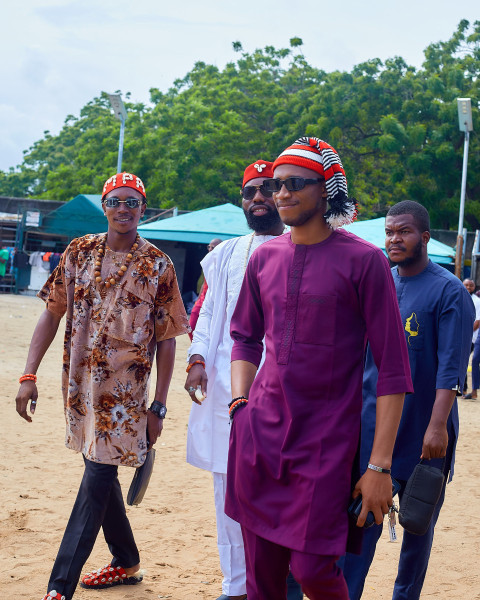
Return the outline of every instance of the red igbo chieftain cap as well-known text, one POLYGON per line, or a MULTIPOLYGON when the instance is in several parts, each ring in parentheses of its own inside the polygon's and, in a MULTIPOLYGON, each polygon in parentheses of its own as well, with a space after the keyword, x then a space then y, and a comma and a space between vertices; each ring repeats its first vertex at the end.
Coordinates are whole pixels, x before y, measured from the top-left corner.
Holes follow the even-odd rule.
POLYGON ((326 142, 318 138, 305 136, 298 139, 290 146, 284 150, 274 162, 273 169, 283 164, 289 164, 304 167, 316 172, 325 178, 327 193, 327 199, 331 207, 324 216, 330 228, 334 229, 353 222, 357 214, 357 204, 355 200, 348 198, 347 182, 343 166, 336 150, 326 142))
POLYGON ((250 165, 245 169, 243 181, 242 186, 243 187, 251 180, 260 177, 273 178, 273 163, 268 161, 260 160, 260 159, 250 165))
POLYGON ((121 172, 123 173, 118 173, 107 180, 104 185, 102 195, 102 202, 106 194, 115 189, 123 187, 129 187, 136 190, 146 199, 145 187, 141 179, 133 174, 125 172, 121 172))

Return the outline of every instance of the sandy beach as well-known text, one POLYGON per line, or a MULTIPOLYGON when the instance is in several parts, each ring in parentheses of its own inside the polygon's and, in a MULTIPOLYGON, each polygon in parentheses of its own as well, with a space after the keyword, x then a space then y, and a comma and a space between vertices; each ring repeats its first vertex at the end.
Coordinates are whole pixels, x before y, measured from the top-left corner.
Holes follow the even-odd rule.
MULTIPOLYGON (((35 324, 44 307, 43 302, 33 296, 0 295, 0 321, 3 325, 0 357, 3 364, 1 382, 2 405, 6 421, 0 435, 6 458, 0 463, 0 486, 4 493, 0 509, 0 540, 3 576, 0 585, 2 597, 38 600, 45 594, 48 578, 83 472, 82 456, 65 448, 63 407, 60 384, 63 331, 58 333, 38 372, 39 401, 33 423, 24 422, 16 413, 14 401, 35 324)), ((146 574, 144 582, 134 587, 121 586, 105 591, 90 591, 79 588, 74 597, 83 600, 140 598, 144 600, 167 598, 174 600, 215 599, 221 594, 221 576, 217 553, 212 481, 210 473, 193 468, 184 461, 190 399, 184 389, 186 352, 189 340, 184 336, 177 340, 177 359, 168 401, 169 411, 161 438, 157 443, 157 460, 148 492, 142 504, 128 510, 146 574)), ((480 521, 477 517, 480 504, 480 401, 460 400, 461 435, 458 443, 454 482, 447 487, 446 501, 437 526, 430 566, 422 596, 426 599, 480 600, 480 521)), ((389 543, 385 529, 366 585, 364 600, 390 600, 401 543, 389 543)), ((101 534, 85 568, 90 570, 103 566, 111 559, 101 534)), ((133 469, 120 468, 120 478, 125 494, 133 474, 133 469)))

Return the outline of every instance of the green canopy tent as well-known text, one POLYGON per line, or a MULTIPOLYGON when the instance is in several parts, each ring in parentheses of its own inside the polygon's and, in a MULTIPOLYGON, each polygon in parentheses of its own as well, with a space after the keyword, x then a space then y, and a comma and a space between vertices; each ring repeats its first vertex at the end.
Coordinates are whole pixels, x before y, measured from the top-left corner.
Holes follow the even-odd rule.
POLYGON ((195 211, 166 219, 162 219, 140 225, 138 229, 140 235, 153 243, 170 256, 174 263, 182 291, 197 290, 197 281, 201 272, 200 263, 207 251, 206 245, 214 238, 225 240, 251 233, 244 216, 243 209, 230 203, 195 211))
MULTIPOLYGON (((33 240, 37 239, 37 246, 44 247, 53 250, 49 245, 58 244, 58 250, 62 251, 72 239, 91 233, 99 233, 106 232, 108 227, 107 220, 104 214, 101 202, 101 194, 80 194, 44 216, 39 227, 26 227, 26 231, 31 244, 33 240)), ((161 209, 147 208, 145 216, 158 214, 161 209)))
MULTIPOLYGON (((167 219, 158 220, 139 226, 139 233, 157 245, 171 256, 177 269, 177 274, 183 275, 194 269, 193 279, 197 276, 198 263, 205 254, 205 245, 214 238, 219 238, 223 240, 247 234, 251 231, 248 227, 242 209, 232 204, 229 203, 196 211, 167 219), (179 246, 183 248, 181 252, 179 246)), ((379 247, 385 252, 385 217, 371 220, 356 222, 346 228, 353 233, 379 247)), ((454 258, 454 252, 449 246, 432 239, 429 243, 429 254, 432 261, 447 265, 452 263, 454 258)), ((184 289, 193 289, 192 281, 185 282, 184 289)))
MULTIPOLYGON (((139 226, 139 231, 141 235, 153 240, 167 240, 207 244, 212 238, 217 237, 223 240, 238 236, 244 235, 250 232, 245 220, 242 209, 231 204, 225 204, 154 222, 139 226)), ((363 221, 357 221, 346 227, 346 229, 379 247, 385 252, 385 217, 363 221)), ((432 238, 428 245, 429 256, 433 262, 444 264, 450 264, 454 261, 455 253, 452 248, 432 238)))
POLYGON ((208 244, 214 237, 223 240, 244 235, 252 232, 247 225, 242 208, 229 203, 221 205, 199 210, 167 219, 159 220, 139 226, 138 231, 144 237, 150 240, 161 240, 202 244, 208 244))
POLYGON ((71 200, 53 211, 44 217, 41 227, 39 228, 39 232, 65 236, 71 239, 85 235, 88 233, 98 233, 106 231, 107 227, 107 222, 102 210, 101 201, 101 195, 79 194, 71 200))

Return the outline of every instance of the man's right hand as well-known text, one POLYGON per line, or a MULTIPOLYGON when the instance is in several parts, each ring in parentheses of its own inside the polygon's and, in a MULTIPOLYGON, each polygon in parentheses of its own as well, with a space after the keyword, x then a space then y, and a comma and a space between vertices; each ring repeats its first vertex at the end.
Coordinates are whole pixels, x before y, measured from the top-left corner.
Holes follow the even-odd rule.
POLYGON ((35 411, 38 395, 37 387, 34 381, 25 381, 21 383, 16 399, 16 409, 18 414, 28 422, 32 422, 32 418, 27 414, 27 408, 29 400, 31 401, 30 408, 30 413, 33 415, 35 411))
MULTIPOLYGON (((185 388, 194 402, 200 405, 203 404, 195 397, 195 392, 199 386, 203 394, 206 398, 207 390, 207 386, 208 378, 205 369, 202 364, 198 363, 193 365, 188 373, 185 384, 185 388)), ((190 358, 190 363, 192 363, 196 360, 201 360, 204 362, 203 356, 195 355, 190 358)))

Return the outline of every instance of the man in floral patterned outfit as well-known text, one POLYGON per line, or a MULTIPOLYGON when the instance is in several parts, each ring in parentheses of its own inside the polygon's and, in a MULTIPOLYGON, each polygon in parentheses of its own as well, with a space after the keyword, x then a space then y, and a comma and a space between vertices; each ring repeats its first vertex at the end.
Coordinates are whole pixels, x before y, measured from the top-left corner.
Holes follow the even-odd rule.
POLYGON ((67 447, 83 454, 85 473, 51 575, 45 600, 71 600, 83 568, 101 527, 114 559, 107 567, 83 576, 81 587, 100 589, 120 584, 136 585, 141 579, 139 555, 127 516, 117 475, 118 464, 139 468, 162 430, 167 393, 173 369, 175 353, 175 337, 189 331, 187 318, 180 295, 173 265, 167 256, 137 234, 138 223, 146 208, 146 196, 142 181, 131 173, 120 173, 108 179, 103 188, 102 204, 108 223, 108 234, 89 235, 73 240, 62 256, 60 263, 38 295, 47 303, 35 329, 16 401, 18 413, 29 422, 28 401, 33 415, 37 403, 36 372, 46 351, 55 337, 61 318, 66 315, 62 384, 65 406, 67 447), (157 381, 153 404, 147 409, 149 377, 156 353, 157 381))

